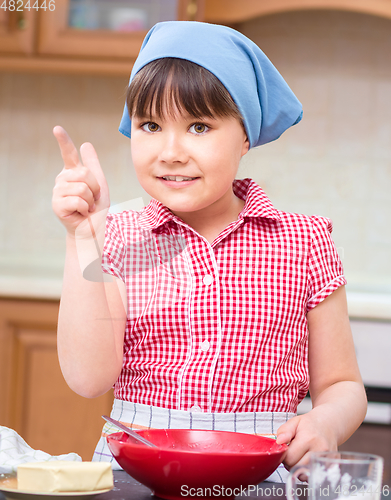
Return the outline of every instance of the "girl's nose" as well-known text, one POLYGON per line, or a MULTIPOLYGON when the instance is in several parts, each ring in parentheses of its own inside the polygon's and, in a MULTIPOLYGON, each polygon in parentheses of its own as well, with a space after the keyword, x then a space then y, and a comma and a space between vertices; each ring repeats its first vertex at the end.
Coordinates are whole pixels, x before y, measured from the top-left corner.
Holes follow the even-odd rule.
POLYGON ((185 141, 177 134, 168 134, 164 137, 162 137, 162 145, 160 153, 160 161, 167 163, 187 163, 189 156, 185 145, 185 141))

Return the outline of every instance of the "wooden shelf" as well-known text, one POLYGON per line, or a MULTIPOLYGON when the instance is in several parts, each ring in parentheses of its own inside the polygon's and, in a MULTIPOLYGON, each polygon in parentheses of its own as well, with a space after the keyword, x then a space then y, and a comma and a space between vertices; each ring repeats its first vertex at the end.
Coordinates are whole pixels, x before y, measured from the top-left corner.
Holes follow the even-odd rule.
MULTIPOLYGON (((0 71, 39 73, 50 73, 128 76, 143 39, 144 33, 125 34, 103 31, 81 31, 68 28, 66 24, 68 0, 56 0, 56 12, 45 13, 26 12, 23 29, 18 28, 18 19, 10 13, 8 17, 0 10, 0 71)), ((234 26, 238 23, 257 17, 278 13, 301 10, 342 10, 378 16, 391 20, 391 0, 244 0, 240 2, 236 0, 180 0, 178 14, 180 19, 191 18, 191 6, 199 5, 193 19, 234 26)))
POLYGON ((233 24, 249 20, 249 19, 271 14, 299 10, 317 10, 321 9, 334 10, 343 10, 374 15, 391 19, 391 0, 261 0, 243 0, 239 2, 236 0, 206 0, 205 7, 205 22, 214 22, 224 24, 233 24))

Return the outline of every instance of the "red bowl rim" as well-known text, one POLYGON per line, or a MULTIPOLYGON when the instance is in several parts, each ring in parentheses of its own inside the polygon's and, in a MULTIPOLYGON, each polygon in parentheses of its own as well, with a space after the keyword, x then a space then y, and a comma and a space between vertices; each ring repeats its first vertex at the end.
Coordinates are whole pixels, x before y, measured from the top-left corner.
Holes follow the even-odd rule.
MULTIPOLYGON (((111 440, 122 443, 126 446, 130 446, 137 449, 148 449, 151 451, 155 451, 176 452, 180 450, 171 448, 158 448, 156 450, 141 443, 137 443, 136 441, 131 441, 127 442, 116 438, 121 435, 128 436, 124 431, 118 431, 120 432, 112 433, 106 436, 106 440, 109 442, 111 440)), ((245 455, 248 456, 254 455, 254 456, 262 454, 271 456, 277 454, 282 454, 286 452, 289 447, 285 444, 276 444, 276 439, 260 435, 251 434, 252 435, 277 445, 280 448, 273 451, 256 451, 246 452, 245 455)), ((166 430, 172 431, 181 430, 191 430, 207 432, 228 433, 232 433, 232 431, 219 431, 207 429, 134 429, 134 431, 140 433, 166 430)), ((187 454, 204 454, 204 452, 200 450, 191 450, 181 449, 180 452, 187 454)), ((207 452, 207 456, 220 455, 228 455, 223 451, 207 452)), ((244 452, 229 452, 230 456, 236 455, 243 456, 244 452)), ((243 433, 235 433, 235 434, 248 436, 250 434, 243 433)))

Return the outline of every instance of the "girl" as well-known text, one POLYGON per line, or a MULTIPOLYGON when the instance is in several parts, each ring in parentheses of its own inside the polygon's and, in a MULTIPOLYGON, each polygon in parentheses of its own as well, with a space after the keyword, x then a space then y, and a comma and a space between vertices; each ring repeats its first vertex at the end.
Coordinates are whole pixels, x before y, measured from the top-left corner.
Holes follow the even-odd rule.
MULTIPOLYGON (((66 380, 74 391, 89 398, 103 394, 114 385, 115 398, 112 416, 136 428, 149 427, 204 428, 276 435, 278 443, 291 443, 284 462, 287 468, 307 460, 310 450, 335 450, 362 422, 366 409, 366 399, 355 356, 348 318, 342 266, 330 235, 332 222, 322 217, 286 213, 276 210, 260 187, 250 179, 235 180, 240 159, 249 149, 274 140, 301 119, 302 106, 264 53, 246 37, 227 27, 194 22, 170 22, 157 24, 147 35, 133 69, 120 131, 130 137, 134 169, 143 188, 153 197, 149 205, 140 212, 127 211, 120 214, 108 214, 109 190, 92 145, 81 145, 82 164, 75 148, 61 126, 54 129, 66 166, 55 182, 53 209, 67 229, 67 250, 58 331, 59 360, 66 380), (103 250, 102 268, 106 278, 82 274, 79 263, 89 261, 88 246, 94 239, 103 250), (296 417, 296 408, 309 389, 314 409, 304 415, 296 417)), ((111 460, 103 436, 95 452, 94 460, 111 460)), ((285 469, 279 468, 270 480, 283 481, 285 469)), ((104 433, 116 431, 105 425, 104 433)))

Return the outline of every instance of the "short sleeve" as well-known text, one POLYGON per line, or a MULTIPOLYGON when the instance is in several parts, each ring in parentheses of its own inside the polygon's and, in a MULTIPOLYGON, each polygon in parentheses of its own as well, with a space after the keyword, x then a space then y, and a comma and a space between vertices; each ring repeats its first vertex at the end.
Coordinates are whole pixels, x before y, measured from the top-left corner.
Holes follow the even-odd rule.
POLYGON ((112 214, 108 214, 106 222, 105 240, 102 258, 102 271, 118 278, 125 282, 124 266, 126 250, 126 245, 117 222, 112 214))
POLYGON ((347 283, 344 275, 342 263, 339 256, 333 240, 331 236, 332 228, 332 223, 330 219, 318 216, 311 216, 313 230, 312 239, 312 243, 309 258, 309 266, 307 312, 313 308, 321 302, 334 291, 341 286, 347 283))

